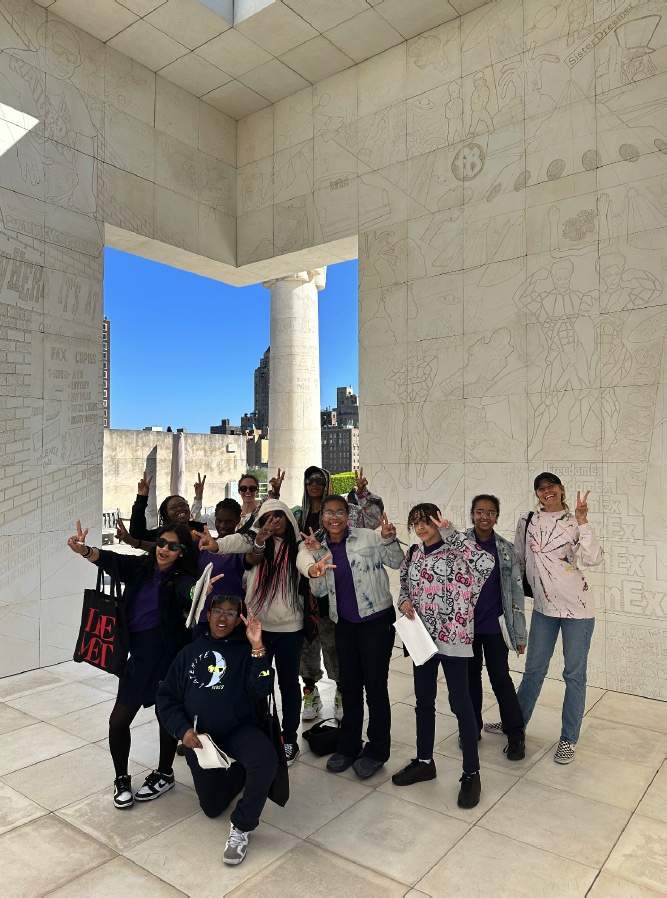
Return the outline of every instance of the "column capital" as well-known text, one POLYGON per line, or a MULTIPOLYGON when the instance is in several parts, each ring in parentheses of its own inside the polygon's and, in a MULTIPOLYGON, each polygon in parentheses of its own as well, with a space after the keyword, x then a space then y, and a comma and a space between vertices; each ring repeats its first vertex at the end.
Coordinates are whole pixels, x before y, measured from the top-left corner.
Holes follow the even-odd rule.
POLYGON ((273 278, 262 283, 263 286, 269 289, 278 284, 292 281, 298 284, 313 283, 318 291, 324 290, 326 283, 326 266, 306 271, 301 271, 290 274, 280 278, 273 278))

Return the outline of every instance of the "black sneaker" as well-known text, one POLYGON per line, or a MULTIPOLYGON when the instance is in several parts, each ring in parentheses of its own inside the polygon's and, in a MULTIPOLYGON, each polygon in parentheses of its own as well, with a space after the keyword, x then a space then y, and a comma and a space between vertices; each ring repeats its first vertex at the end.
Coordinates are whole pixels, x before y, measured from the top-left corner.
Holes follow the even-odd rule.
POLYGON ((397 786, 407 786, 419 782, 427 781, 436 778, 436 768, 433 760, 426 762, 413 759, 407 766, 392 776, 392 783, 397 786))
POLYGON ((507 744, 504 749, 507 759, 511 761, 519 761, 525 759, 525 739, 522 735, 522 737, 509 738, 507 744))
POLYGON ((185 746, 182 743, 177 744, 176 753, 179 756, 185 756, 186 750, 185 746))
POLYGON ((300 749, 297 743, 285 743, 284 748, 287 764, 288 767, 292 766, 296 760, 300 752, 300 749))
POLYGON ((363 780, 368 779, 384 766, 384 762, 381 762, 367 755, 360 755, 354 762, 352 767, 356 775, 363 780))
POLYGON ((166 792, 174 788, 175 782, 173 771, 170 775, 157 770, 153 770, 146 778, 143 785, 135 794, 135 800, 141 802, 155 800, 166 792))
POLYGON ((115 807, 119 809, 123 809, 132 807, 134 800, 131 785, 131 778, 128 774, 116 778, 114 782, 114 792, 113 799, 115 807))
POLYGON ((343 772, 351 767, 355 760, 356 759, 337 752, 331 755, 328 759, 326 765, 326 769, 330 772, 338 774, 343 772))
POLYGON ((481 791, 481 784, 479 772, 472 774, 463 774, 460 780, 461 785, 457 802, 458 806, 465 809, 470 809, 474 807, 479 803, 481 791))

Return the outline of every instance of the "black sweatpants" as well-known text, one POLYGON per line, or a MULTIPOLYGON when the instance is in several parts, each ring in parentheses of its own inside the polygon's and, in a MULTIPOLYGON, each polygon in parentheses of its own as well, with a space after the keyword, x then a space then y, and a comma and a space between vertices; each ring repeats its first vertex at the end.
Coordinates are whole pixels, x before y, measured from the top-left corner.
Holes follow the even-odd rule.
POLYGON ((300 660, 303 642, 303 631, 282 633, 278 632, 263 631, 262 638, 270 662, 275 664, 282 705, 282 733, 285 744, 292 744, 297 742, 297 731, 300 723, 302 694, 299 679, 300 660))
POLYGON ((442 665, 449 694, 450 707, 457 718, 462 745, 463 757, 463 771, 469 774, 476 773, 479 769, 478 742, 478 730, 468 684, 469 659, 436 655, 421 666, 412 665, 416 700, 417 757, 422 760, 432 759, 435 737, 435 701, 437 693, 437 683, 438 667, 442 665))
POLYGON ((213 741, 236 761, 228 770, 214 769, 202 769, 197 762, 196 753, 190 749, 186 749, 185 757, 190 769, 201 808, 208 817, 217 817, 225 810, 236 795, 244 788, 244 792, 230 817, 232 824, 243 832, 253 831, 257 826, 277 769, 277 759, 274 747, 265 733, 257 725, 247 724, 236 728, 222 739, 213 741))
POLYGON ((524 721, 517 697, 515 687, 510 675, 508 661, 508 650, 502 634, 476 634, 473 643, 474 658, 469 659, 469 687, 477 723, 478 732, 481 733, 483 725, 482 710, 482 677, 483 657, 493 692, 498 702, 503 731, 510 739, 521 738, 524 733, 524 721))
POLYGON ((356 758, 362 751, 362 735, 364 712, 364 689, 369 712, 369 720, 367 730, 367 741, 362 753, 384 764, 390 756, 390 743, 391 715, 388 688, 388 673, 395 632, 392 624, 396 617, 393 607, 379 617, 360 623, 352 623, 342 620, 336 622, 335 635, 341 680, 340 687, 343 705, 343 719, 341 724, 338 751, 344 755, 356 758))

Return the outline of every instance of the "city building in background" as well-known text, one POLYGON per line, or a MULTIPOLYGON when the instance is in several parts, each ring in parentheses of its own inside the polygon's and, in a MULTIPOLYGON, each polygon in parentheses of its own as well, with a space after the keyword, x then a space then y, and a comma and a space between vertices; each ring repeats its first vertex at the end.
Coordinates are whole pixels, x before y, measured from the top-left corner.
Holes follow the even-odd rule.
POLYGON ((215 425, 210 427, 210 434, 227 435, 242 435, 246 432, 242 425, 232 425, 229 419, 222 419, 220 425, 215 425))
POLYGON ((352 392, 351 387, 347 386, 337 387, 337 427, 359 427, 359 403, 358 396, 352 392))
POLYGON ((104 316, 102 327, 102 358, 103 380, 103 426, 106 428, 110 427, 110 320, 104 316))
POLYGON ((270 346, 262 357, 259 364, 254 373, 254 428, 264 432, 268 430, 269 422, 269 394, 270 372, 270 346))
POLYGON ((337 413, 336 409, 328 408, 321 410, 321 427, 323 428, 328 426, 331 427, 335 427, 337 424, 337 413))
POLYGON ((354 427, 324 426, 322 430, 322 466, 332 474, 351 471, 359 468, 359 429, 354 427))

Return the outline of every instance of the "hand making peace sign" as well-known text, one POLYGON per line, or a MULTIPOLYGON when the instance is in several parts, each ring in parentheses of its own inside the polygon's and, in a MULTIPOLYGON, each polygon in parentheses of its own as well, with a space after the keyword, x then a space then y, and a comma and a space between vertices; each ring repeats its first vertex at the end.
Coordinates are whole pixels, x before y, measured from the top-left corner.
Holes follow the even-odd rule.
POLYGON ((286 474, 285 470, 278 469, 277 474, 272 478, 271 478, 269 482, 272 491, 275 498, 279 498, 282 485, 286 474))
POLYGON ((317 551, 323 547, 316 537, 311 527, 308 535, 302 532, 300 534, 303 538, 304 545, 309 551, 313 552, 317 551))
POLYGON ((396 539, 396 529, 394 524, 390 522, 386 514, 387 513, 383 513, 381 521, 381 537, 384 539, 396 539))
POLYGON ((575 516, 578 524, 580 525, 588 523, 588 506, 587 501, 590 491, 586 491, 582 498, 580 491, 577 491, 577 494, 575 510, 575 516))
POLYGON ((332 561, 332 557, 331 553, 327 553, 323 558, 311 565, 308 571, 308 576, 313 579, 317 579, 325 575, 327 570, 333 570, 336 566, 330 563, 332 561))
POLYGON ((85 541, 89 531, 87 527, 85 530, 82 529, 80 521, 77 519, 76 526, 77 530, 76 534, 67 540, 67 544, 71 550, 80 555, 84 554, 87 547, 85 541))
POLYGON ((206 480, 206 473, 202 479, 200 474, 198 471, 197 478, 197 482, 195 482, 194 487, 195 498, 201 502, 203 498, 204 488, 206 480))
POLYGON ((363 467, 360 467, 358 471, 355 471, 355 490, 358 495, 365 493, 368 485, 368 481, 363 472, 363 467))

